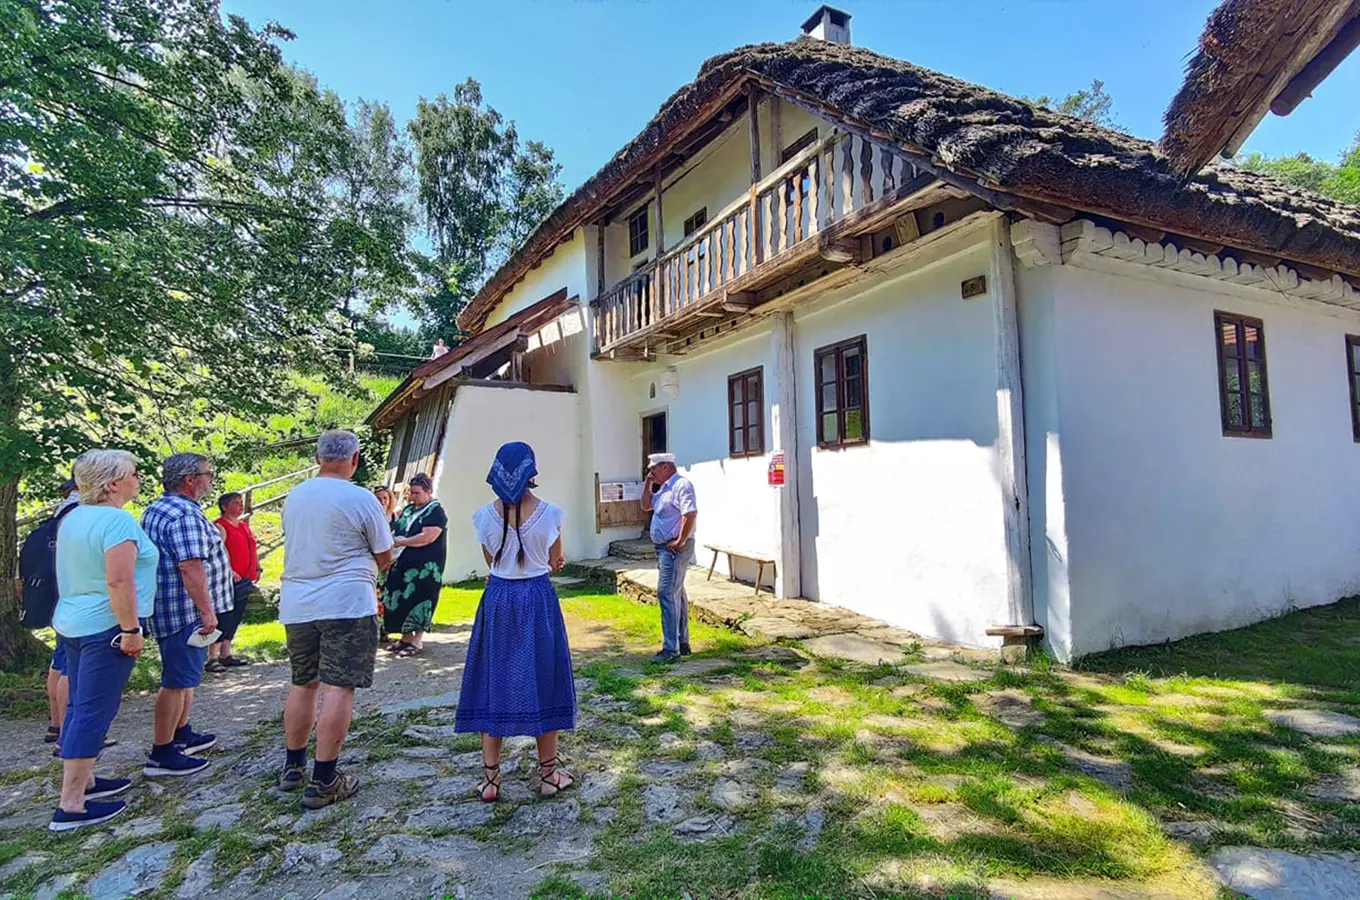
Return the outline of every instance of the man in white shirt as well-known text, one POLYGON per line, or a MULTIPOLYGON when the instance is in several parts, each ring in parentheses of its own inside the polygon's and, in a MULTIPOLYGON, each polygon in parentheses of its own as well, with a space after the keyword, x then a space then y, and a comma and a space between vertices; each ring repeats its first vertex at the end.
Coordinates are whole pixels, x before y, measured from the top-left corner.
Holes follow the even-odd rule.
POLYGON ((353 714, 354 688, 371 687, 379 639, 376 585, 379 571, 391 565, 393 541, 386 514, 373 493, 349 481, 359 466, 359 440, 352 432, 335 430, 322 433, 317 444, 318 475, 289 492, 282 511, 285 559, 281 584, 279 618, 286 630, 293 685, 285 705, 284 722, 287 758, 278 786, 286 792, 303 788, 306 781, 306 748, 314 723, 316 727, 316 756, 310 784, 306 784, 301 805, 314 810, 351 797, 358 789, 358 779, 337 769, 337 760, 353 714), (321 715, 316 719, 317 695, 321 684, 321 715))
POLYGON ((697 504, 694 488, 689 480, 678 474, 674 454, 658 453, 649 456, 647 475, 643 486, 642 509, 651 514, 650 535, 656 548, 658 564, 658 603, 661 613, 663 647, 653 660, 657 662, 673 662, 690 652, 688 601, 685 585, 685 575, 695 558, 694 536, 697 519, 697 504), (653 494, 653 484, 658 486, 653 494))

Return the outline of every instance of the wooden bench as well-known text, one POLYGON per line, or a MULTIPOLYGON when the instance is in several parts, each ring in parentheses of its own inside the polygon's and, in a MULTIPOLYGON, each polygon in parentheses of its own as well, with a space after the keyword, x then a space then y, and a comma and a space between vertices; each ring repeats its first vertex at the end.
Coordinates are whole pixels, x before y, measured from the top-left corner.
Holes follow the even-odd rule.
POLYGON ((736 580, 732 574, 733 570, 733 559, 738 558, 754 562, 758 567, 758 572, 755 584, 755 593, 759 594, 765 567, 769 566, 773 574, 776 560, 773 556, 758 554, 722 546, 706 544, 705 549, 713 551, 713 557, 706 581, 711 579, 715 569, 719 554, 726 554, 729 570, 729 580, 736 580))

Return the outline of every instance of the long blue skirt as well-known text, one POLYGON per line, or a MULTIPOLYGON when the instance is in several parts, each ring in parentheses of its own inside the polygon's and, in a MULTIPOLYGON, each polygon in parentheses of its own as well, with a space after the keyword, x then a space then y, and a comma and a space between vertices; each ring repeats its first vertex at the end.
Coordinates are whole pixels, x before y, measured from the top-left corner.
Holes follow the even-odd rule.
POLYGON ((491 575, 481 599, 472 630, 454 728, 460 732, 483 732, 498 737, 522 735, 534 736, 553 731, 575 728, 576 704, 572 665, 565 624, 553 584, 547 575, 526 579, 503 579, 491 575))

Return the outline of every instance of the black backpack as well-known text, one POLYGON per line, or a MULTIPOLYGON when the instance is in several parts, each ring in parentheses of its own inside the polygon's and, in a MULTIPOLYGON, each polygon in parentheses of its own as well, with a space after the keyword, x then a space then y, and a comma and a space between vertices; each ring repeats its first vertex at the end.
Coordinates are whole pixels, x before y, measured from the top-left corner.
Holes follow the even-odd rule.
POLYGON ((72 503, 34 529, 25 539, 20 551, 19 570, 22 583, 22 627, 29 629, 50 627, 58 598, 58 590, 56 572, 56 554, 58 527, 64 516, 78 504, 72 503))

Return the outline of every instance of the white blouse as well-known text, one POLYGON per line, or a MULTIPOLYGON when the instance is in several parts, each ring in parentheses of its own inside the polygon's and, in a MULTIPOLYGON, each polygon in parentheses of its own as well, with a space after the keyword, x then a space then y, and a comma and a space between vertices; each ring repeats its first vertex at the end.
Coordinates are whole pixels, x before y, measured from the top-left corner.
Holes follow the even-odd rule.
MULTIPOLYGON (((562 509, 540 499, 538 505, 520 526, 518 542, 512 514, 510 527, 505 532, 505 546, 499 562, 492 562, 491 574, 504 579, 525 579, 545 575, 552 571, 549 551, 560 535, 564 514, 562 509), (523 544, 524 560, 522 564, 517 561, 520 540, 523 544)), ((479 542, 494 558, 501 545, 504 524, 494 501, 474 512, 473 520, 479 542)))

